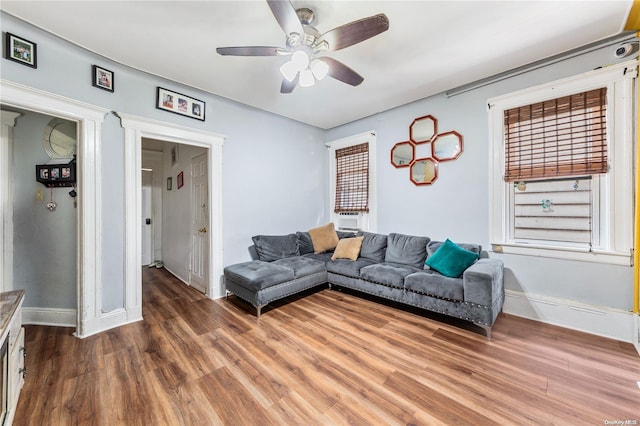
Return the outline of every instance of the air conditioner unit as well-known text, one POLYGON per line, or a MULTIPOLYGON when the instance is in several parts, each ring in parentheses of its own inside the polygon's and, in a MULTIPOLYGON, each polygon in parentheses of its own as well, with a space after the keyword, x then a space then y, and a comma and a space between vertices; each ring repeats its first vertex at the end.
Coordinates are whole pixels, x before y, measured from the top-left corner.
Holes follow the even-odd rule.
POLYGON ((362 219, 363 217, 361 213, 353 212, 342 212, 337 214, 337 229, 341 231, 358 231, 363 229, 362 225, 362 219))

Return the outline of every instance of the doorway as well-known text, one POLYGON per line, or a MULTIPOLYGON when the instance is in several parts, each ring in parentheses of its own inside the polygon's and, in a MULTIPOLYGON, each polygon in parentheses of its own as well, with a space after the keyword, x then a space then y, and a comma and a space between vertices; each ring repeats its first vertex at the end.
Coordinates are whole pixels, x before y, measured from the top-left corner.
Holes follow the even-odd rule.
POLYGON ((141 266, 146 267, 163 267, 187 285, 192 286, 203 293, 207 294, 209 281, 209 232, 210 225, 208 167, 209 149, 201 146, 155 139, 145 137, 141 140, 142 158, 140 198, 141 206, 140 226, 141 230, 141 266))

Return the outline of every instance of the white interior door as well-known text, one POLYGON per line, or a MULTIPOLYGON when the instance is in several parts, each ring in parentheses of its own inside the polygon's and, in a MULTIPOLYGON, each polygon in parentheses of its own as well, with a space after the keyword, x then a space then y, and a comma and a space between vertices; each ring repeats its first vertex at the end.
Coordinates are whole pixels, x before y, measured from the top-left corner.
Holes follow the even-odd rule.
POLYGON ((143 184, 141 189, 142 235, 142 257, 141 262, 143 266, 152 263, 153 243, 152 234, 152 173, 147 171, 143 171, 143 184))
POLYGON ((192 158, 191 170, 192 174, 191 194, 192 230, 191 228, 192 239, 190 283, 193 287, 206 294, 208 285, 208 274, 209 264, 208 259, 209 237, 209 211, 208 188, 208 152, 192 158))

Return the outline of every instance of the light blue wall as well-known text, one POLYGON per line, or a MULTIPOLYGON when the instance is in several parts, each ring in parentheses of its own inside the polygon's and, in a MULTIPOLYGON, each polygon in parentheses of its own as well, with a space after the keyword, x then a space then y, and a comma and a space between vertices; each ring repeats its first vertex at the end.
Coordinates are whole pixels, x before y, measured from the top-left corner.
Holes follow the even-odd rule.
MULTIPOLYGON (((248 246, 254 233, 275 234, 308 229, 326 221, 328 182, 323 130, 284 118, 117 64, 62 40, 2 12, 0 16, 0 31, 14 33, 36 43, 38 47, 38 68, 34 69, 4 59, 0 60, 1 78, 112 110, 195 128, 226 136, 223 152, 223 231, 224 265, 249 260, 248 246), (200 121, 155 109, 156 89, 159 85, 206 101, 206 122, 200 121), (115 72, 114 94, 91 86, 91 64, 96 64, 115 72)), ((108 113, 103 125, 101 154, 103 162, 102 180, 103 186, 102 236, 104 257, 102 266, 103 288, 103 306, 98 308, 107 311, 123 306, 124 236, 124 183, 120 172, 123 168, 124 136, 116 117, 108 113)), ((46 307, 55 306, 52 299, 44 298, 31 306, 46 307)), ((75 292, 66 295, 69 304, 75 297, 75 292)))
MULTIPOLYGON (((613 48, 605 48, 449 98, 440 94, 327 131, 326 140, 331 141, 372 129, 377 130, 378 166, 378 228, 381 233, 400 232, 425 235, 440 240, 447 238, 461 242, 479 242, 486 248, 490 247, 488 234, 489 212, 488 128, 487 99, 499 95, 588 71, 617 61, 613 55, 613 48), (408 127, 414 119, 429 114, 438 118, 438 132, 456 130, 464 136, 464 152, 457 160, 440 164, 438 180, 431 186, 416 187, 408 180, 408 169, 396 169, 390 163, 390 150, 395 143, 408 140, 408 127)), ((584 303, 628 310, 632 307, 633 268, 620 266, 525 256, 490 253, 491 257, 504 259, 506 269, 506 288, 531 294, 572 300, 584 303)))
MULTIPOLYGON (((2 13, 1 30, 18 34, 38 44, 38 70, 2 59, 2 78, 113 110, 227 135, 223 155, 223 229, 224 265, 247 260, 250 237, 255 234, 278 234, 307 229, 325 222, 328 217, 328 158, 324 142, 372 130, 377 132, 378 231, 428 235, 432 238, 479 242, 488 248, 488 134, 486 104, 488 98, 541 83, 576 74, 615 62, 611 49, 596 51, 451 98, 437 95, 336 128, 327 132, 122 66, 85 51, 2 13), (438 119, 439 131, 455 130, 464 135, 464 152, 458 160, 441 164, 439 180, 432 186, 416 187, 409 181, 407 169, 396 169, 389 164, 389 151, 394 144, 408 139, 408 127, 413 119, 430 113, 438 119), (203 100, 207 103, 205 123, 155 109, 156 86, 167 87, 203 100), (115 72, 115 94, 91 87, 91 64, 98 64, 115 72)), ((506 288, 524 292, 628 310, 632 304, 632 268, 627 267, 490 253, 504 260, 507 268, 506 288)), ((123 259, 123 182, 115 181, 106 163, 103 168, 103 228, 103 250, 109 258, 103 260, 104 300, 109 309, 121 306, 123 259)), ((102 156, 119 171, 122 167, 123 137, 116 119, 109 115, 104 124, 102 156)), ((54 305, 52 300, 43 300, 41 306, 54 305)))
POLYGON ((43 147, 43 132, 52 117, 23 110, 21 115, 16 121, 13 134, 14 198, 13 210, 14 222, 14 289, 25 289, 25 306, 30 307, 36 306, 63 309, 76 309, 76 300, 77 210, 74 206, 74 200, 69 195, 70 188, 46 188, 36 180, 35 164, 44 164, 50 160, 43 147), (47 210, 47 204, 52 197, 57 206, 53 211, 47 210), (36 200, 37 190, 43 191, 43 201, 36 200))

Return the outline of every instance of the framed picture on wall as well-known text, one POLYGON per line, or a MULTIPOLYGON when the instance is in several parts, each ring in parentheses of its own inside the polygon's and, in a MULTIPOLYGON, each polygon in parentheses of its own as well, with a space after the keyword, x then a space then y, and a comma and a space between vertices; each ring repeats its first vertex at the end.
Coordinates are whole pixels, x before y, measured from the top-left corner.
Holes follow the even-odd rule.
POLYGON ((203 121, 205 121, 205 102, 176 92, 159 87, 158 86, 157 91, 156 108, 203 121))
POLYGON ((104 68, 100 67, 96 65, 92 65, 92 84, 93 86, 107 91, 114 92, 114 73, 104 68))
POLYGON ((183 172, 180 172, 177 176, 177 188, 180 189, 184 184, 183 176, 183 172))
POLYGON ((14 61, 37 69, 37 44, 30 41, 7 32, 5 36, 5 58, 9 60, 14 61))

